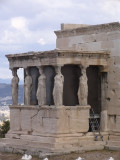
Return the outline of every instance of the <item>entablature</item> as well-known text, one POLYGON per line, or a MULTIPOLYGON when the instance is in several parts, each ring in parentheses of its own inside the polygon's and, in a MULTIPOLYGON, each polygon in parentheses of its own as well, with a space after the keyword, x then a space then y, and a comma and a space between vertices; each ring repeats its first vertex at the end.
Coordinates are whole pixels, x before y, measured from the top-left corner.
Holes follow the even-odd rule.
POLYGON ((55 50, 39 52, 31 52, 19 54, 14 54, 6 55, 7 59, 8 58, 10 66, 9 64, 9 67, 10 69, 15 68, 24 68, 36 66, 56 65, 65 65, 69 64, 78 65, 92 65, 107 66, 107 62, 109 57, 110 57, 110 52, 108 51, 95 51, 97 52, 90 51, 92 52, 84 51, 66 50, 63 50, 55 49, 55 50))

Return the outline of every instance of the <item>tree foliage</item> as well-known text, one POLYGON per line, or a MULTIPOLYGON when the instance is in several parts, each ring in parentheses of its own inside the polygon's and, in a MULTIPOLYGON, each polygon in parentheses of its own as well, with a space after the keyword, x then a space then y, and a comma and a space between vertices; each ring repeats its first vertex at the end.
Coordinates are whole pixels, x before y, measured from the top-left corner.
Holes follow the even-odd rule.
POLYGON ((2 125, 0 127, 0 136, 1 138, 5 138, 5 134, 9 131, 10 127, 10 122, 11 121, 8 120, 4 121, 2 125))

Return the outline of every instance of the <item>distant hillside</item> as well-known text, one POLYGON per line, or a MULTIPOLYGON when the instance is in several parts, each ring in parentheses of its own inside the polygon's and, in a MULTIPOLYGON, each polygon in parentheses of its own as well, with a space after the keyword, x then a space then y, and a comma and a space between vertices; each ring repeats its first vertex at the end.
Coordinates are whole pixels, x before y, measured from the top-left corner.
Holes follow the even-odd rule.
MULTIPOLYGON (((12 104, 12 100, 11 89, 11 85, 10 84, 0 83, 0 106, 2 106, 12 104)), ((19 90, 18 103, 21 104, 23 103, 24 97, 24 93, 23 95, 24 91, 23 85, 19 85, 19 90)))
MULTIPOLYGON (((10 84, 11 82, 11 78, 9 79, 1 79, 0 77, 0 84, 6 83, 4 84, 10 84)), ((19 79, 19 84, 23 84, 25 82, 21 79, 19 79)))
POLYGON ((1 79, 0 77, 0 84, 5 83, 6 84, 10 84, 11 83, 11 79, 1 79))

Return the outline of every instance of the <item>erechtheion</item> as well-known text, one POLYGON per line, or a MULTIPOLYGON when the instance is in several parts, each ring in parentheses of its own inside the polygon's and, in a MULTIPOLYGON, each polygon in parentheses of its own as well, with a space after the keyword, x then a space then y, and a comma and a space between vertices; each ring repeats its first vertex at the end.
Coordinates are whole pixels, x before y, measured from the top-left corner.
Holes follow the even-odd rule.
POLYGON ((55 50, 39 52, 31 52, 20 54, 15 54, 7 55, 9 62, 9 67, 12 71, 13 75, 12 84, 12 93, 13 103, 10 107, 10 130, 6 136, 6 142, 4 142, 4 149, 11 152, 29 152, 33 154, 66 152, 84 150, 102 149, 105 147, 109 149, 116 148, 120 148, 119 142, 120 136, 120 24, 117 22, 108 24, 94 25, 61 24, 61 30, 55 32, 57 37, 55 50), (20 68, 24 68, 24 105, 18 104, 18 96, 19 78, 16 71, 20 68), (90 124, 92 110, 96 117, 98 124, 100 127, 100 133, 95 133, 90 124), (96 134, 101 137, 95 139, 96 134))

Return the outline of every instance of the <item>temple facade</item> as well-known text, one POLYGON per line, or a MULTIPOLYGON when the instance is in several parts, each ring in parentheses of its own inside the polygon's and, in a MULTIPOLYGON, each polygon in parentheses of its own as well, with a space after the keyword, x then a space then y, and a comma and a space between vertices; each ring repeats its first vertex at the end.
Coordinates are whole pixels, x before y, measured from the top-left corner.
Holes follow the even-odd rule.
POLYGON ((56 153, 57 152, 67 152, 79 150, 87 150, 109 148, 115 146, 119 147, 118 142, 120 134, 120 89, 120 77, 119 73, 120 61, 119 50, 120 34, 120 23, 108 23, 110 24, 94 25, 85 25, 63 24, 62 23, 60 31, 54 31, 57 37, 55 50, 39 52, 31 52, 20 54, 16 54, 6 55, 9 61, 9 68, 11 69, 13 76, 11 83, 12 89, 12 95, 13 103, 10 107, 10 130, 6 136, 11 143, 8 143, 14 152, 21 152, 24 150, 29 151, 33 154, 40 154, 42 152, 56 153), (20 68, 24 68, 24 105, 18 104, 18 98, 19 78, 16 71, 20 68), (96 117, 99 128, 99 133, 96 133, 94 128, 91 126, 92 114, 96 117), (21 142, 16 148, 15 144, 21 142))

